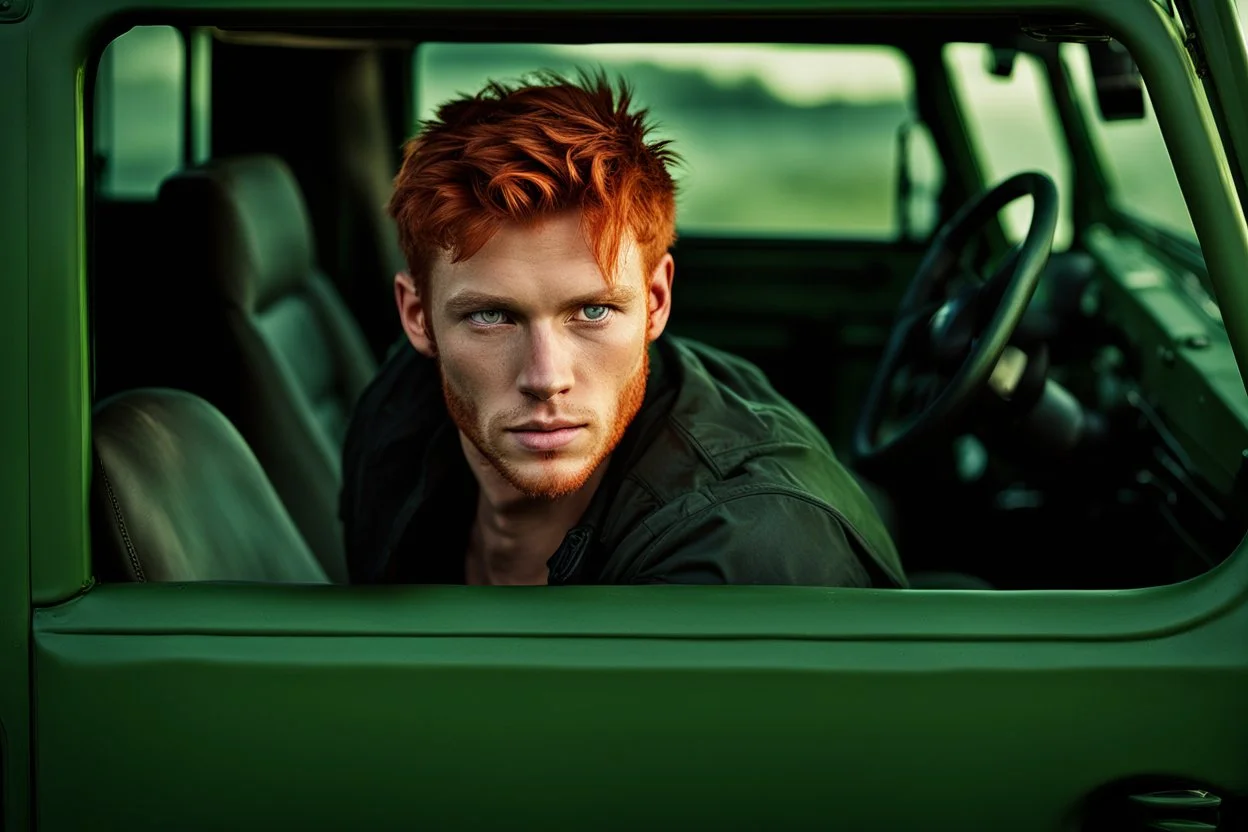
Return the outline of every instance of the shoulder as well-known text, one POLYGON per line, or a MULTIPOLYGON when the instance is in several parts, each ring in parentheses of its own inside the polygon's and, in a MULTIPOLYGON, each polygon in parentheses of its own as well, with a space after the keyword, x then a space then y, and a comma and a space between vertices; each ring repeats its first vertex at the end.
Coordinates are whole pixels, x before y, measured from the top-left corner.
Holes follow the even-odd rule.
POLYGON ((392 347, 377 373, 364 389, 353 407, 344 441, 342 459, 344 493, 352 490, 356 473, 378 456, 384 456, 395 444, 402 444, 430 430, 418 417, 428 411, 429 400, 435 391, 436 369, 433 362, 416 352, 403 338, 392 347))
POLYGON ((672 338, 663 345, 663 382, 670 391, 662 417, 647 428, 644 447, 628 459, 629 479, 665 504, 697 491, 709 493, 749 486, 781 485, 819 497, 840 496, 844 484, 843 469, 822 433, 800 410, 778 393, 755 364, 691 340, 672 338))
POLYGON ((664 377, 676 392, 657 429, 651 429, 644 451, 632 457, 607 533, 617 545, 608 565, 618 578, 683 574, 701 579, 737 583, 791 583, 841 585, 904 583, 895 548, 874 507, 814 424, 770 385, 762 371, 747 361, 696 342, 672 338, 663 346, 664 377))
POLYGON ((384 541, 404 500, 415 486, 424 453, 439 423, 438 414, 445 414, 435 363, 421 355, 404 339, 395 345, 356 403, 346 433, 341 460, 342 472, 339 506, 349 567, 354 581, 374 570, 376 558, 380 557, 384 541))
POLYGON ((669 414, 670 425, 681 433, 707 463, 725 471, 740 465, 753 456, 789 450, 831 456, 832 451, 821 431, 804 413, 779 393, 757 366, 742 358, 698 342, 686 339, 674 339, 666 346, 672 362, 678 369, 679 393, 669 414))
POLYGON ((629 582, 834 586, 871 586, 873 582, 864 561, 871 557, 861 537, 828 505, 806 493, 771 483, 759 483, 711 494, 691 494, 649 520, 650 539, 631 565, 629 582))
POLYGON ((360 439, 366 435, 384 441, 392 430, 401 430, 410 426, 412 415, 419 412, 436 390, 436 363, 416 351, 405 337, 401 337, 389 350, 385 359, 356 402, 351 417, 348 439, 360 439))

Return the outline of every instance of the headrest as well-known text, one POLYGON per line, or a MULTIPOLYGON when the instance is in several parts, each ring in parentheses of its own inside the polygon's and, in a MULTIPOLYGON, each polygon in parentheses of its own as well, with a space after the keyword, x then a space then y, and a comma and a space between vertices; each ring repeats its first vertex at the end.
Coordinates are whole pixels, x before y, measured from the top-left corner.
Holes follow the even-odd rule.
POLYGON ((227 301, 245 311, 254 312, 294 290, 310 276, 314 268, 313 235, 304 197, 292 172, 282 159, 267 155, 248 155, 214 160, 197 167, 173 174, 163 183, 158 196, 161 218, 178 263, 178 273, 172 279, 201 281, 227 301))
POLYGON ((163 389, 141 389, 122 392, 99 403, 93 413, 94 470, 91 505, 97 573, 103 578, 144 581, 187 581, 208 580, 307 583, 328 583, 326 575, 307 546, 248 446, 230 422, 209 403, 186 392, 163 389))

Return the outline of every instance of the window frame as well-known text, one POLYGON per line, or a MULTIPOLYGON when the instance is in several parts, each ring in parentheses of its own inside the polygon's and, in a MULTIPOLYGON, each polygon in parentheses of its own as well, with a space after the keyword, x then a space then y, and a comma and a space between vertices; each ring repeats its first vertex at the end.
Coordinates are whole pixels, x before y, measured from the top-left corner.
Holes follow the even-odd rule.
MULTIPOLYGON (((42 556, 32 558, 32 593, 37 603, 55 603, 71 597, 90 584, 85 485, 89 478, 86 462, 90 402, 84 369, 88 353, 85 331, 85 304, 64 303, 75 296, 85 297, 84 216, 90 189, 84 176, 84 142, 62 138, 45 142, 32 153, 31 177, 39 177, 47 196, 33 205, 32 219, 60 229, 60 236, 45 234, 41 245, 32 249, 32 259, 46 269, 59 260, 60 281, 32 284, 32 316, 65 336, 54 349, 43 342, 32 344, 32 366, 38 366, 45 379, 69 376, 81 380, 81 387, 31 383, 32 471, 43 469, 31 478, 32 528, 42 556), (60 213, 67 202, 78 206, 67 215, 78 219, 70 223, 49 221, 51 205, 60 213), (79 506, 74 522, 65 522, 63 497, 78 495, 68 503, 79 506), (66 259, 45 246, 50 240, 58 240, 58 251, 78 252, 66 259), (73 176, 65 180, 64 158, 74 159, 73 176), (65 435, 80 437, 77 442, 63 442, 65 435), (37 437, 60 436, 56 442, 37 437), (50 172, 55 165, 62 173, 50 172)), ((113 19, 114 28, 100 24, 93 37, 82 41, 64 35, 71 27, 41 29, 34 69, 51 76, 48 67, 69 60, 86 67, 120 25, 113 19)), ((67 108, 63 101, 32 111, 31 135, 55 136, 56 125, 81 124, 86 117, 84 84, 80 73, 72 99, 75 108, 67 108)), ((88 18, 92 26, 106 22, 106 8, 88 18)), ((1160 62, 1177 58, 1160 54, 1153 59, 1160 62)), ((1032 627, 1018 621, 1024 633, 1032 627)), ((873 616, 873 626, 885 623, 873 616)), ((1188 102, 1201 107, 1203 99, 1188 102)), ((67 135, 82 136, 76 128, 67 135)), ((1230 561, 1245 560, 1235 554, 1230 561)), ((953 178, 946 178, 947 191, 953 178)))
MULTIPOLYGON (((96 46, 96 50, 102 49, 101 44, 105 44, 103 43, 108 41, 104 39, 104 36, 100 36, 94 41, 96 46)), ((82 408, 82 405, 79 405, 79 411, 80 413, 86 408, 82 408)), ((948 177, 945 184, 948 186, 948 177)), ((84 418, 84 428, 86 421, 84 418)), ((99 31, 104 31, 103 29, 99 31)), ((965 136, 965 133, 962 134, 965 136)), ((80 103, 81 105, 81 98, 80 103)))

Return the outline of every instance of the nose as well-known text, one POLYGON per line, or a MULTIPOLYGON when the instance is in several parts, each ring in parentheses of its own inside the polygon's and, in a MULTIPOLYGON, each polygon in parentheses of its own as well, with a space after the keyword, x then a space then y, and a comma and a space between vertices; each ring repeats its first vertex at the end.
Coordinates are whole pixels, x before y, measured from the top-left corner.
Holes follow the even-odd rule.
POLYGON ((530 328, 525 360, 518 379, 518 386, 523 394, 542 401, 549 400, 571 388, 574 379, 572 346, 547 327, 536 325, 530 328))

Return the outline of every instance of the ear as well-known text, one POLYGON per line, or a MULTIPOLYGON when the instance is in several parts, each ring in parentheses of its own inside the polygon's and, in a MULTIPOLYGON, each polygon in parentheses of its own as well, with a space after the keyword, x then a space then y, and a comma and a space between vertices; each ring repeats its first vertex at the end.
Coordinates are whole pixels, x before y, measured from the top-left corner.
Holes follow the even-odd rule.
POLYGON ((647 340, 652 342, 659 337, 664 330, 670 314, 672 285, 674 274, 674 259, 670 253, 665 253, 647 279, 647 299, 649 315, 648 319, 647 340))
POLYGON ((402 327, 410 342, 417 351, 428 357, 434 357, 437 351, 424 302, 416 286, 413 278, 406 272, 400 272, 395 275, 394 285, 396 302, 402 327))

